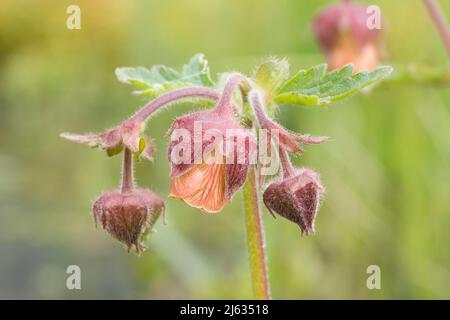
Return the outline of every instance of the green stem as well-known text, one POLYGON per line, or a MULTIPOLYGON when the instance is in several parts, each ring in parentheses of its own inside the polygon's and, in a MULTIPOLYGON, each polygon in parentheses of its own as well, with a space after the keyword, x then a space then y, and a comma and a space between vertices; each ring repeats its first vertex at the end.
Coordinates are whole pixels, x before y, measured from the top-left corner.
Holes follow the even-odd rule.
POLYGON ((259 195, 255 169, 252 165, 249 170, 247 180, 244 185, 243 193, 244 199, 244 209, 248 248, 251 274, 254 298, 264 300, 271 299, 266 255, 265 248, 264 234, 260 207, 259 202, 259 195))

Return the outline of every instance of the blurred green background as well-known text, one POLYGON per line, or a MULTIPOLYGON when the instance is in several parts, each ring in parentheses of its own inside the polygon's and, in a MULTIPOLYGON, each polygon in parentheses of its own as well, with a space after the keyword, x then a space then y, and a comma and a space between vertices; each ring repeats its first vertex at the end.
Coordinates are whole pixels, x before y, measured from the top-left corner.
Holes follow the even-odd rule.
MULTIPOLYGON (((216 215, 204 214, 174 199, 167 199, 168 226, 158 222, 157 231, 148 242, 149 250, 140 257, 130 255, 104 232, 95 229, 90 214, 90 204, 102 191, 115 188, 119 180, 121 157, 106 158, 106 154, 59 139, 58 133, 99 131, 116 125, 146 102, 130 94, 131 88, 115 80, 114 69, 118 66, 149 66, 160 63, 178 68, 195 53, 204 52, 214 73, 238 70, 249 73, 267 56, 288 57, 292 70, 324 62, 311 31, 311 20, 319 10, 334 1, 265 0, 65 1, 1 0, 0 5, 0 298, 106 298, 189 299, 252 298, 240 191, 223 212, 216 215), (80 265, 82 273, 82 290, 66 290, 66 267, 73 264, 80 265), (68 30, 66 9, 72 3, 81 7, 81 30, 68 30)), ((308 148, 304 156, 295 160, 298 165, 310 166, 320 173, 327 190, 316 224, 317 235, 302 239, 297 226, 283 219, 274 220, 264 211, 271 283, 274 298, 297 299, 326 298, 415 298, 450 298, 450 187, 450 91, 448 86, 431 84, 383 84, 369 94, 361 94, 325 109, 283 107, 279 121, 292 130, 331 137, 330 142, 308 148), (368 290, 366 267, 380 265, 382 290, 368 290)), ((364 3, 380 5, 386 24, 384 30, 385 63, 403 66, 412 63, 422 63, 444 70, 449 67, 448 55, 421 0, 373 1, 364 3)), ((166 131, 174 118, 187 110, 181 105, 156 116, 147 132, 154 137, 157 147, 154 163, 144 162, 137 164, 138 182, 165 197, 169 190, 166 131)), ((440 1, 446 15, 450 18, 450 1, 440 1)))

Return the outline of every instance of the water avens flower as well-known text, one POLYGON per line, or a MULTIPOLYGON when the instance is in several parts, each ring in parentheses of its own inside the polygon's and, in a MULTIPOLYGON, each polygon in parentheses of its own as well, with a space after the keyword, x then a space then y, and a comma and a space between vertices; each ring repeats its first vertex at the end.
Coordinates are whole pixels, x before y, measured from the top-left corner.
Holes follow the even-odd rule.
POLYGON ((242 76, 233 74, 228 82, 223 94, 214 109, 191 114, 180 117, 175 120, 169 132, 172 138, 169 148, 169 160, 171 164, 171 187, 170 196, 181 200, 194 207, 213 213, 221 211, 231 199, 233 195, 245 182, 250 161, 251 151, 256 149, 256 143, 250 130, 243 128, 235 118, 232 99, 232 91, 242 76))
POLYGON ((138 255, 146 249, 142 242, 145 235, 152 231, 154 225, 165 208, 164 201, 154 193, 148 189, 142 189, 135 186, 133 167, 133 160, 132 153, 129 149, 125 149, 124 153, 122 175, 122 183, 120 189, 103 193, 94 203, 93 208, 94 221, 96 226, 100 223, 101 227, 109 233, 113 237, 126 245, 129 253, 133 244, 138 255))
POLYGON ((379 65, 380 59, 380 46, 379 42, 380 30, 375 28, 368 28, 367 24, 368 16, 366 6, 358 5, 348 0, 326 8, 317 15, 313 24, 313 28, 318 42, 325 55, 330 68, 333 69, 338 68, 350 63, 354 64, 354 71, 370 71, 374 69, 379 65))
POLYGON ((323 192, 323 188, 321 184, 319 174, 310 169, 304 168, 299 169, 293 169, 279 181, 273 182, 267 187, 263 194, 263 200, 265 205, 273 216, 273 212, 295 223, 300 227, 302 235, 310 235, 314 233, 314 223, 318 211, 320 198, 323 192))
POLYGON ((123 192, 119 190, 107 192, 100 196, 95 202, 93 206, 93 214, 96 226, 99 224, 105 230, 113 237, 126 245, 129 252, 134 244, 138 255, 147 248, 143 245, 143 237, 152 230, 154 224, 157 220, 164 209, 164 201, 154 193, 148 189, 141 189, 137 188, 127 192, 123 192))
MULTIPOLYGON (((393 69, 381 66, 377 71, 352 76, 349 67, 342 72, 325 73, 326 67, 318 66, 300 71, 290 76, 287 61, 272 59, 261 64, 250 78, 238 73, 228 74, 224 88, 216 85, 210 76, 208 64, 202 54, 197 54, 179 71, 160 65, 150 68, 116 68, 118 80, 137 87, 135 93, 153 98, 147 104, 119 125, 103 133, 82 135, 63 133, 62 138, 104 149, 110 157, 123 152, 122 184, 119 189, 103 193, 93 204, 94 222, 127 247, 129 252, 134 246, 138 255, 145 250, 144 239, 165 209, 164 201, 150 189, 136 187, 133 176, 133 162, 135 158, 152 159, 153 143, 144 134, 145 127, 155 112, 186 99, 199 105, 201 99, 215 102, 214 109, 184 115, 177 118, 170 129, 171 140, 169 144, 170 195, 206 212, 219 212, 230 202, 234 194, 243 187, 243 214, 246 230, 254 299, 271 299, 261 208, 261 193, 264 189, 262 200, 272 215, 279 215, 299 225, 303 235, 314 233, 314 224, 323 190, 318 173, 306 168, 294 168, 290 162, 289 153, 302 154, 304 144, 318 144, 326 140, 325 136, 302 135, 291 132, 267 116, 267 110, 275 111, 283 104, 322 106, 345 98, 387 76, 393 69), (281 162, 283 176, 263 188, 265 179, 278 175, 281 162)), ((374 41, 376 35, 361 29, 361 10, 347 2, 323 13, 317 20, 318 36, 334 67, 346 60, 356 60, 357 69, 365 68, 376 60, 374 41)))

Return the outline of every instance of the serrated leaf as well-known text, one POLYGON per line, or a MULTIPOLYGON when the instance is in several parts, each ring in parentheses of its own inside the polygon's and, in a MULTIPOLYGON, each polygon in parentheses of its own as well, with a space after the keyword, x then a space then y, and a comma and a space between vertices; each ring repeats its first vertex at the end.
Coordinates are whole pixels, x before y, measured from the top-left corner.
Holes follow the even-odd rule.
POLYGON ((203 54, 197 54, 192 57, 188 63, 183 66, 181 80, 187 82, 188 82, 202 86, 210 87, 215 85, 211 78, 208 63, 203 54))
POLYGON ((353 65, 347 65, 339 69, 326 73, 327 65, 319 65, 306 70, 301 70, 294 76, 283 84, 277 91, 277 93, 273 99, 275 103, 296 105, 315 106, 323 106, 344 99, 373 84, 388 76, 392 71, 392 67, 384 66, 378 68, 370 72, 361 72, 353 74, 353 65))
POLYGON ((191 86, 201 86, 210 87, 215 84, 211 79, 208 63, 203 54, 197 54, 190 59, 188 63, 183 66, 181 73, 171 68, 161 65, 156 65, 148 69, 144 67, 128 67, 116 68, 116 75, 119 81, 134 86, 137 90, 133 92, 150 98, 154 98, 168 91, 182 87, 191 86))
POLYGON ((312 67, 307 70, 301 70, 295 75, 290 79, 283 84, 279 90, 280 92, 289 91, 294 91, 300 88, 309 88, 317 84, 326 73, 327 67, 326 63, 312 67))

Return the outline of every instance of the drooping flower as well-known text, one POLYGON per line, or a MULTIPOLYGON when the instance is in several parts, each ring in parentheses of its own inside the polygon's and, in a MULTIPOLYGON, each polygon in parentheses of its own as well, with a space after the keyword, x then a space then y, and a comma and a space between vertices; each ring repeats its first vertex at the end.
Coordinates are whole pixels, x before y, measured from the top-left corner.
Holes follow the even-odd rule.
POLYGON ((100 196, 95 202, 93 206, 93 214, 96 226, 99 222, 101 227, 107 231, 111 236, 123 243, 127 246, 129 252, 134 244, 138 255, 146 249, 142 242, 144 236, 150 231, 164 209, 164 204, 163 200, 150 190, 137 188, 127 192, 115 191, 107 192, 100 196))
POLYGON ((263 199, 264 203, 273 216, 273 212, 299 225, 302 235, 309 235, 314 233, 314 223, 318 210, 320 197, 323 192, 323 188, 320 182, 319 174, 309 169, 304 168, 295 170, 290 176, 284 178, 280 181, 271 183, 266 189, 263 194, 263 199))
POLYGON ((191 114, 180 117, 175 120, 169 132, 172 138, 169 147, 169 160, 171 164, 171 185, 170 196, 182 200, 192 206, 212 213, 221 211, 231 199, 233 195, 245 182, 249 165, 256 148, 256 143, 252 131, 242 127, 235 117, 231 100, 221 99, 214 109, 191 114))
POLYGON ((314 21, 313 26, 316 37, 331 69, 342 67, 347 64, 351 63, 355 65, 354 72, 374 70, 379 65, 381 52, 379 42, 380 30, 376 28, 369 28, 367 24, 368 18, 367 7, 355 4, 351 1, 343 1, 342 3, 326 8, 317 15, 314 21))

